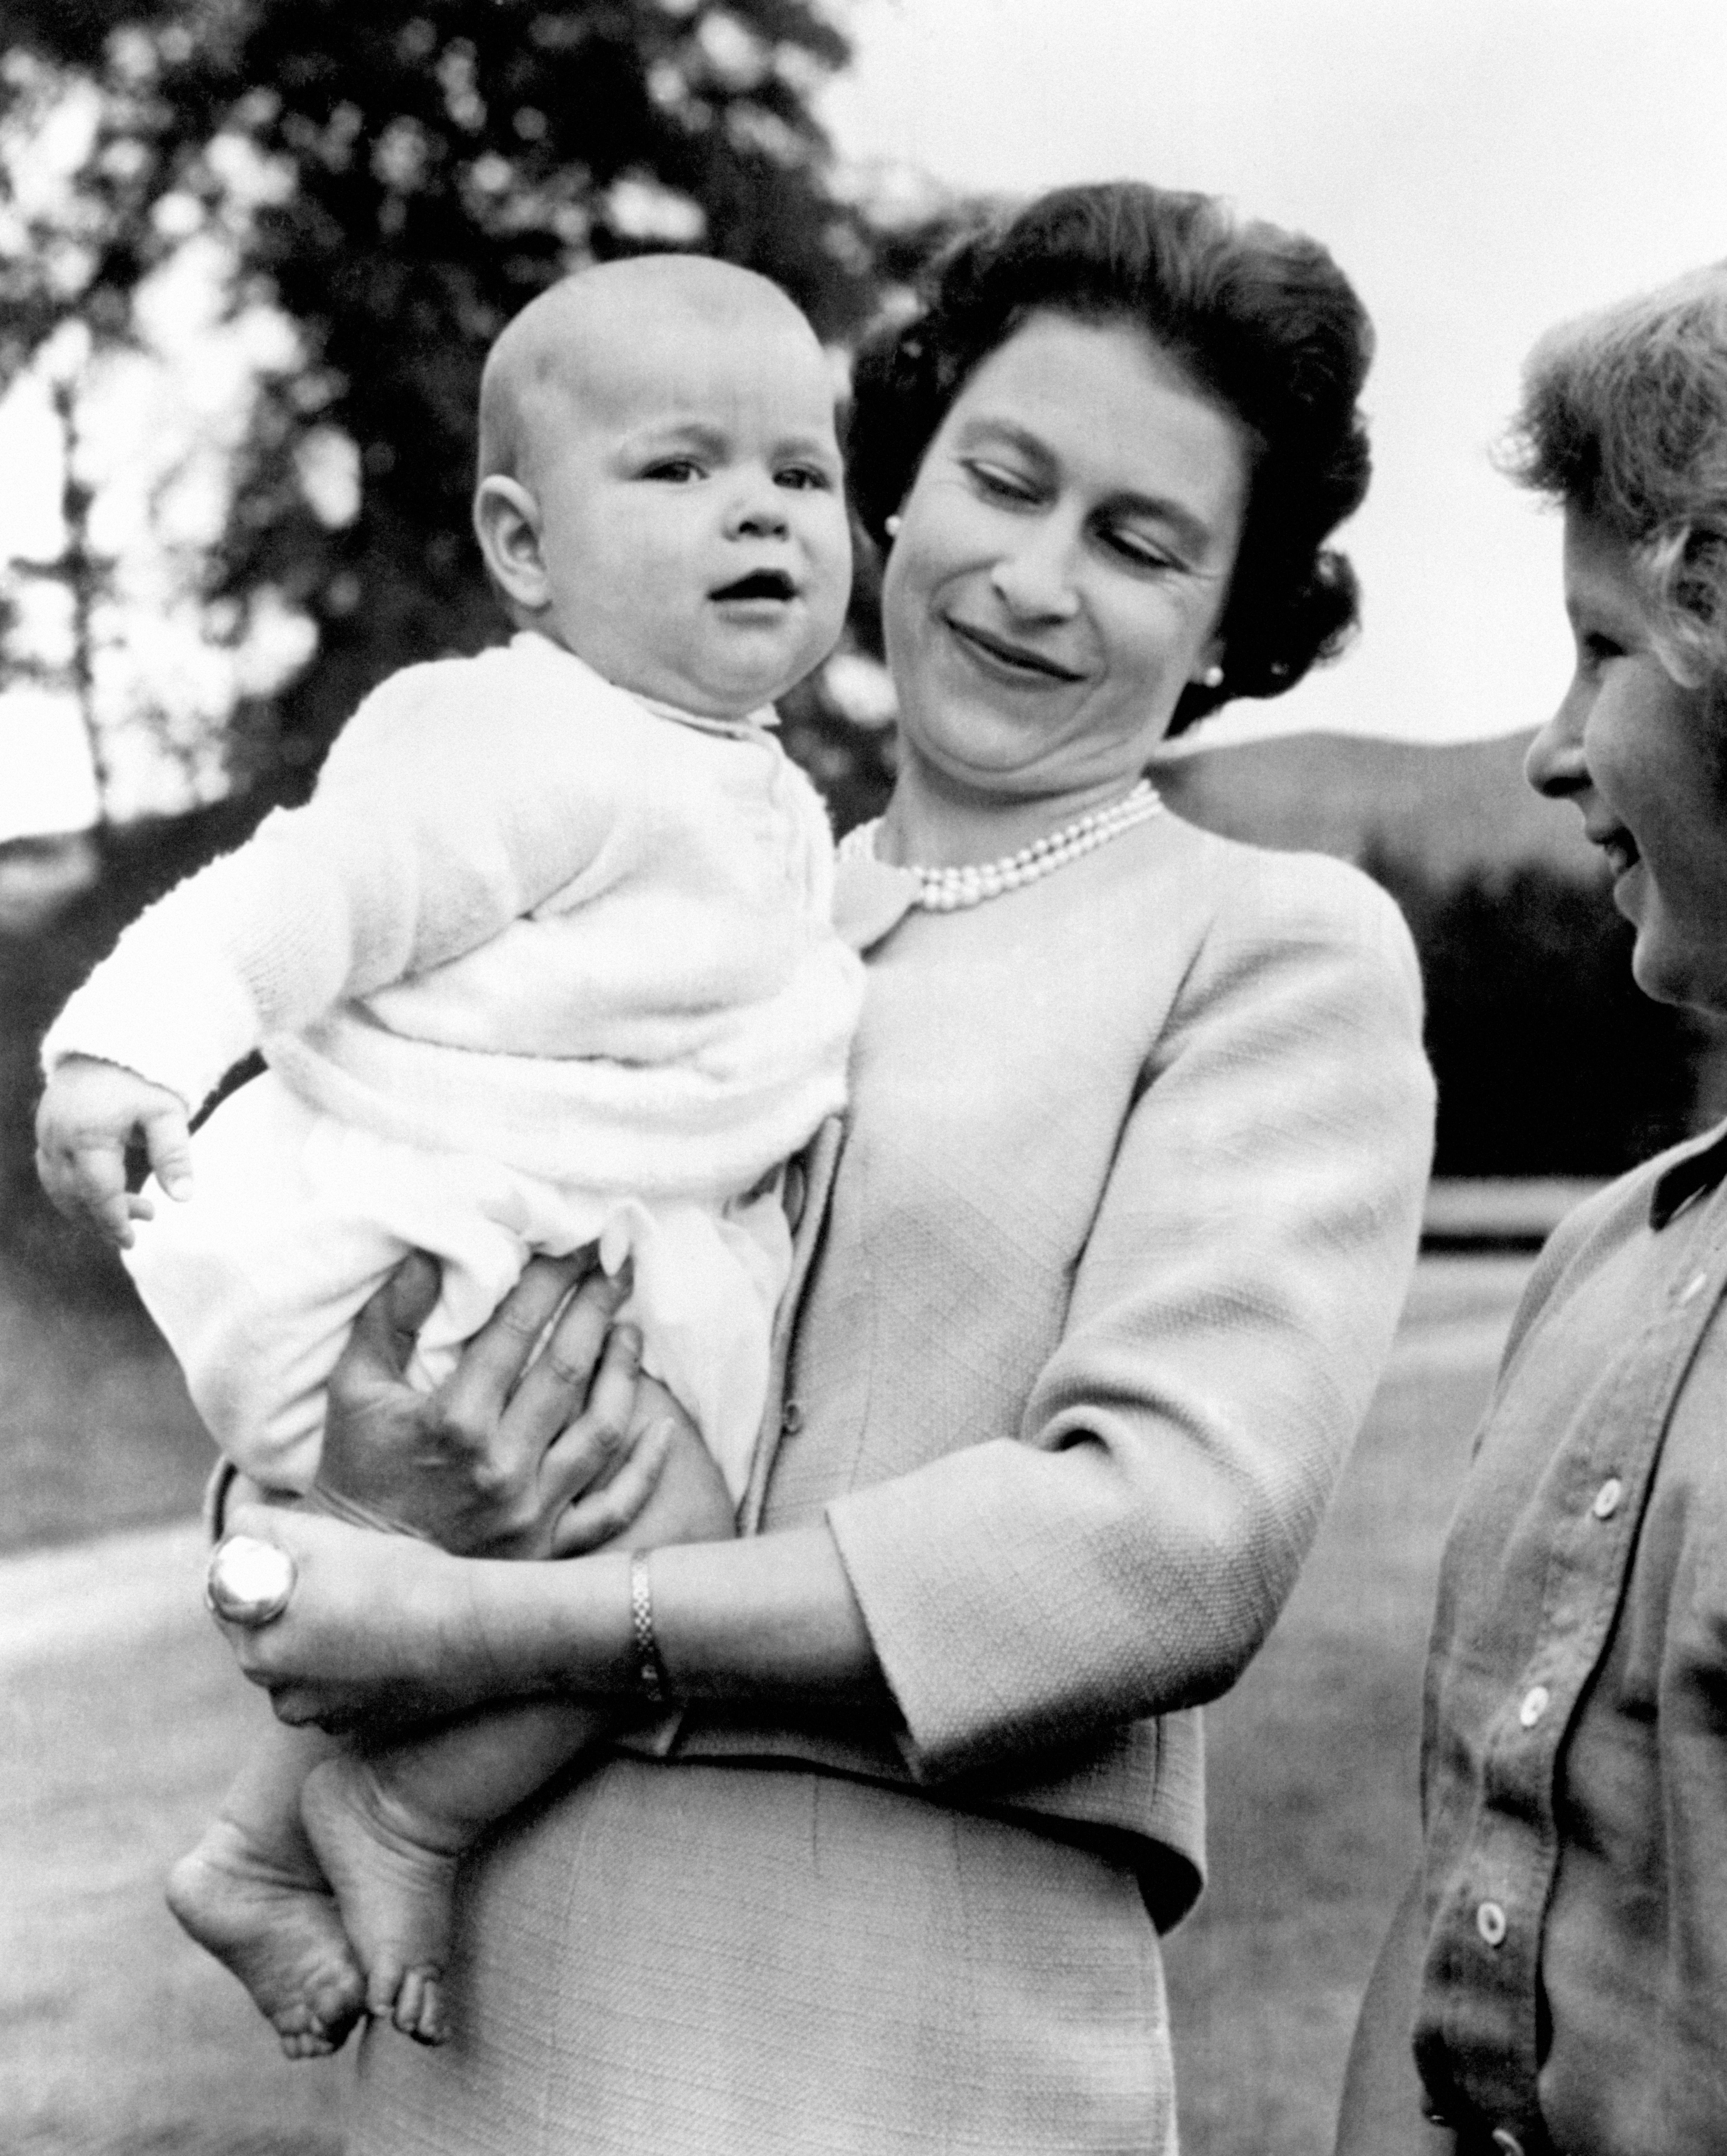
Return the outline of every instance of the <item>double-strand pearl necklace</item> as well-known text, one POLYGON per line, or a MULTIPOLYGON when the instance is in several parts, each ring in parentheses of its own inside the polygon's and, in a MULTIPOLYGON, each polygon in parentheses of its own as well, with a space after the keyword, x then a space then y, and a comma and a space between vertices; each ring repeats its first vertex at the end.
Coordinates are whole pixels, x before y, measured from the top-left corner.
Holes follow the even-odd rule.
MULTIPOLYGON (((1149 779, 1141 778, 1128 793, 1114 803, 1089 813, 1012 855, 987 863, 938 867, 907 865, 920 882, 917 905, 932 912, 965 909, 1043 878, 1161 811, 1163 803, 1149 779)), ((879 818, 849 832, 838 848, 840 859, 873 858, 875 836, 881 821, 879 818)))

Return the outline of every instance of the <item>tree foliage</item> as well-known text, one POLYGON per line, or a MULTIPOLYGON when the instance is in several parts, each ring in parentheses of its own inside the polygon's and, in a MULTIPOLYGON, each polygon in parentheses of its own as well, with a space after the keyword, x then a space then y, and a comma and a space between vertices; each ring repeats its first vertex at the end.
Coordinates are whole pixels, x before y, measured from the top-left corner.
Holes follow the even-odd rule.
POLYGON ((1406 864, 1379 860, 1366 865, 1400 902, 1417 944, 1427 993, 1427 1045, 1439 1089, 1435 1173, 1449 1176, 1616 1175, 1687 1135, 1692 1125, 1702 1038, 1689 1014, 1652 1002, 1636 988, 1630 969, 1632 931, 1599 889, 1533 864, 1499 879, 1475 874, 1437 885, 1406 864))
MULTIPOLYGON (((318 657, 284 692, 242 706, 228 744, 231 778, 294 792, 361 694, 397 664, 491 640, 498 624, 468 536, 476 383, 484 350, 510 315, 569 267, 664 244, 695 244, 776 278, 830 339, 853 332, 879 295, 882 235, 833 187, 829 146, 812 110, 812 91, 848 57, 843 37, 802 0, 12 0, 0 85, 0 142, 18 146, 82 99, 95 115, 86 147, 49 208, 25 204, 10 160, 12 229, 0 267, 0 387, 69 318, 109 350, 140 340, 141 296, 192 248, 221 266, 227 313, 277 310, 292 329, 284 356, 259 369, 223 532, 204 561, 202 597, 209 634, 241 644, 264 604, 286 605, 315 625, 318 657)), ((803 744, 851 778, 864 765, 836 713, 804 711, 803 744)))

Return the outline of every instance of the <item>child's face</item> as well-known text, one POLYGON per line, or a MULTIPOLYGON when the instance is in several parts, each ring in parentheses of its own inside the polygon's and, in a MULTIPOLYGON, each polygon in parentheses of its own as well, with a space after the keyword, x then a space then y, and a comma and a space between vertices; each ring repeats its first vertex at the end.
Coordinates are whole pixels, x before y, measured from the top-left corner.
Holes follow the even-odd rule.
POLYGON ((537 503, 546 602, 536 623, 619 686, 710 716, 738 716, 784 692, 824 658, 838 637, 849 593, 851 556, 831 383, 817 345, 796 314, 775 311, 701 336, 684 320, 636 321, 590 356, 579 395, 545 392, 532 409, 530 490, 537 503))

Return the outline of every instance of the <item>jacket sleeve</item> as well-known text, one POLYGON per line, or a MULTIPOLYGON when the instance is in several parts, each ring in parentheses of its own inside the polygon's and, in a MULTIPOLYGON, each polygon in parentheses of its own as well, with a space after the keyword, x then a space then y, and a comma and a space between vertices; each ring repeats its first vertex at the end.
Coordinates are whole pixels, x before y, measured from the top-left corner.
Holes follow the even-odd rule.
POLYGON ((596 802, 556 779, 561 746, 546 711, 499 691, 509 671, 474 661, 409 668, 385 683, 356 711, 305 807, 272 813, 245 845, 192 875, 140 916, 61 1012, 43 1042, 45 1071, 67 1054, 85 1054, 122 1065, 179 1093, 194 1111, 234 1064, 273 1034, 301 1028, 341 1000, 366 994, 476 947, 571 880, 602 839, 596 802))
POLYGON ((1222 1693, 1264 1640, 1296 1576, 1388 1353, 1412 1267, 1431 1144, 1432 1087, 1422 1049, 1419 978, 1406 929, 1389 901, 1354 873, 1325 863, 1271 921, 1215 921, 1146 1067, 1075 1279, 1064 1335, 1033 1391, 1020 1430, 835 1500, 827 1514, 904 1725, 907 1764, 924 1780, 986 1769, 1222 1693))

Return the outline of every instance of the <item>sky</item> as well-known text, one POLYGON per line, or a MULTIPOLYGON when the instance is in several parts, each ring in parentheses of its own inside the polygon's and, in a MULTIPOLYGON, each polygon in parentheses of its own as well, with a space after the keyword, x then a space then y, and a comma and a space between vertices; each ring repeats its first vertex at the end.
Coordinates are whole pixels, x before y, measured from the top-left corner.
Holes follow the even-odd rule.
MULTIPOLYGON (((1369 502, 1344 535, 1366 588, 1365 631, 1345 656, 1282 700, 1238 706, 1207 725, 1207 742, 1312 726, 1447 741, 1515 731, 1539 723, 1563 688, 1568 650, 1559 600, 1557 520, 1496 475, 1489 459, 1530 343, 1551 323, 1727 253, 1727 5, 1720 0, 828 0, 855 46, 854 64, 823 91, 819 106, 843 161, 914 167, 961 188, 1025 193, 1061 182, 1127 176, 1224 192, 1245 211, 1307 230, 1325 242, 1361 290, 1377 326, 1378 356, 1368 393, 1377 472, 1369 502)), ((79 740, 62 719, 10 698, 0 701, 0 834, 84 821, 90 802, 79 740)), ((0 552, 18 547, 31 434, 0 410, 0 455, 13 475, 11 527, 0 505, 0 552)))

